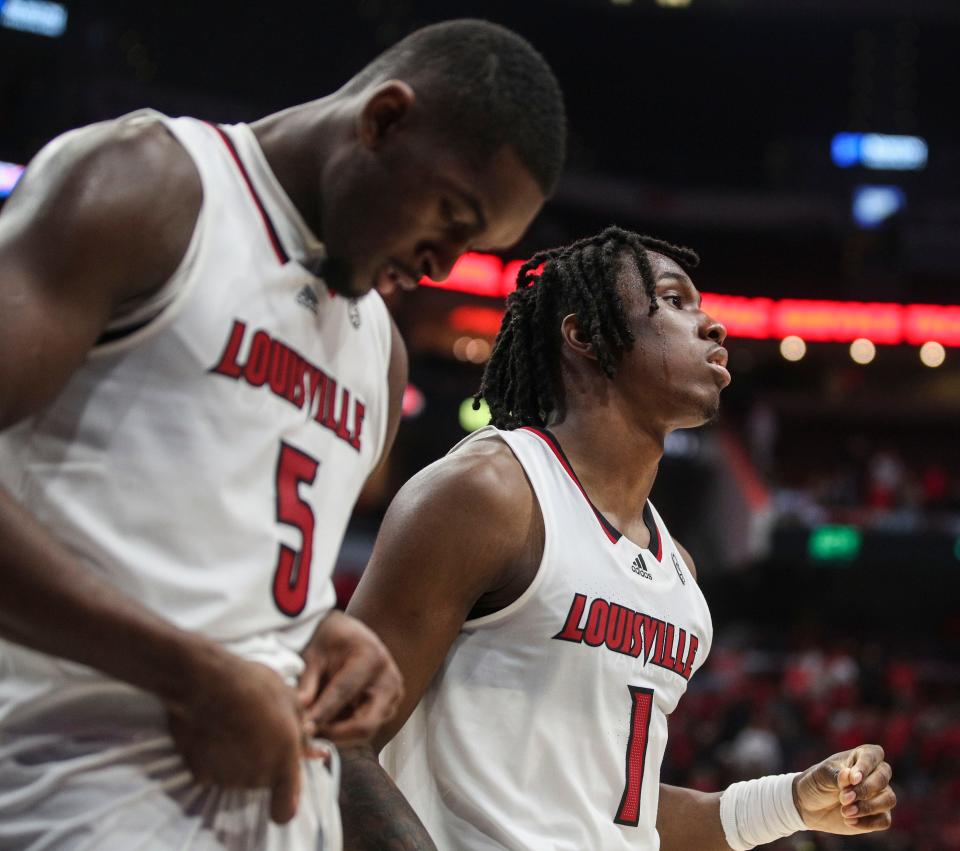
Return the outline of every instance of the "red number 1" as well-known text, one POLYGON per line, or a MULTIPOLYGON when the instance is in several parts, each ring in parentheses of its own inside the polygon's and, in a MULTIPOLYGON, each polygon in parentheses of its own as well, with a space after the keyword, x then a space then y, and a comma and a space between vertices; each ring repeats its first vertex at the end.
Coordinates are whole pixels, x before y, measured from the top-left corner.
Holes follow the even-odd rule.
POLYGON ((653 703, 654 689, 628 686, 632 700, 630 733, 627 745, 626 758, 626 780, 623 795, 614 822, 617 824, 636 827, 639 822, 640 801, 644 772, 644 768, 653 703))
POLYGON ((299 552, 283 544, 280 545, 273 585, 273 596, 278 609, 290 618, 300 614, 306 605, 313 548, 313 539, 315 520, 311 506, 300 497, 299 488, 300 483, 314 484, 320 462, 282 441, 276 475, 276 506, 277 522, 296 527, 300 532, 303 539, 299 552))

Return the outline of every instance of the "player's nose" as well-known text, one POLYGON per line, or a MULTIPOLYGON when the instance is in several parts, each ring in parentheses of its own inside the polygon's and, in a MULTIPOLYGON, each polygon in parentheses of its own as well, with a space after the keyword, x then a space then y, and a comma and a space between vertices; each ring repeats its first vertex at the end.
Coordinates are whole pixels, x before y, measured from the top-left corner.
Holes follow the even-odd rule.
POLYGON ((468 249, 467 243, 437 242, 424 245, 418 251, 417 257, 420 272, 435 281, 445 280, 451 273, 455 264, 468 249))
POLYGON ((723 344, 727 336, 727 330, 724 325, 707 314, 703 312, 703 320, 701 324, 701 335, 705 338, 710 340, 720 345, 723 344))

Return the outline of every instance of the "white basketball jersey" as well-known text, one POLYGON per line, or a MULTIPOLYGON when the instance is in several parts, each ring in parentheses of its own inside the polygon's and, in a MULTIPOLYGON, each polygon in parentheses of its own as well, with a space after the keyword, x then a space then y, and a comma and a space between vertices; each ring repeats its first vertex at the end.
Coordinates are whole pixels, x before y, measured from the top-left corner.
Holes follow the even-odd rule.
MULTIPOLYGON (((356 497, 383 450, 387 419, 391 324, 384 304, 376 292, 356 301, 334 295, 300 262, 323 251, 269 168, 251 130, 245 124, 226 127, 144 111, 123 120, 164 123, 193 158, 202 182, 203 202, 189 248, 173 278, 155 299, 112 323, 101 341, 50 407, 0 436, 0 483, 84 563, 115 586, 179 626, 240 647, 271 647, 263 662, 286 656, 277 667, 295 675, 298 651, 335 600, 330 576, 356 497)), ((58 690, 57 679, 96 678, 96 673, 0 641, 0 722, 21 700, 58 690)))
POLYGON ((654 851, 660 847, 656 827, 660 769, 667 741, 667 719, 711 648, 712 624, 706 602, 655 510, 648 504, 644 514, 652 539, 645 549, 622 537, 591 504, 552 434, 531 428, 502 432, 488 426, 459 445, 482 439, 504 440, 523 466, 540 506, 545 529, 544 555, 533 582, 517 601, 499 612, 466 622, 445 661, 413 715, 383 753, 382 761, 443 851, 586 851, 654 851))

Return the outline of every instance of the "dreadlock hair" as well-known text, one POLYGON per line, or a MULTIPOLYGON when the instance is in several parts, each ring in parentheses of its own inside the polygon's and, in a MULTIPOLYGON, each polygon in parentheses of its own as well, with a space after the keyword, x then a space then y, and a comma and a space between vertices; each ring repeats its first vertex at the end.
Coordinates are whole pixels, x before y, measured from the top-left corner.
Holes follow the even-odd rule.
POLYGON ((687 269, 695 267, 700 260, 693 250, 611 226, 594 236, 535 254, 518 271, 517 288, 507 299, 506 311, 473 405, 478 410, 481 398, 488 402, 492 424, 504 430, 529 425, 541 427, 562 400, 559 323, 565 315, 576 314, 581 331, 588 335, 600 366, 608 378, 614 377, 624 352, 632 347, 635 339, 628 325, 618 283, 622 259, 629 254, 635 259, 650 306, 650 316, 659 308, 648 250, 665 255, 687 269))
POLYGON ((566 150, 566 124, 565 109, 559 84, 543 57, 525 39, 502 26, 481 20, 461 19, 434 24, 417 30, 383 52, 346 84, 343 91, 353 93, 396 77, 410 84, 431 121, 432 128, 447 147, 478 167, 484 167, 503 146, 511 146, 546 196, 552 194, 563 166, 566 150))

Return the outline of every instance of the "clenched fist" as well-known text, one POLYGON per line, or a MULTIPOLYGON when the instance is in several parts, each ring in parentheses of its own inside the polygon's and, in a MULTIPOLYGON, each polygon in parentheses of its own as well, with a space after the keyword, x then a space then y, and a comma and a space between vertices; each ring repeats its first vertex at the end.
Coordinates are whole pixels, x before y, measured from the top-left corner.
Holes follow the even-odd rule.
POLYGON ((803 821, 811 829, 833 833, 851 835, 887 829, 891 823, 891 812, 896 804, 896 796, 890 785, 893 769, 884 759, 883 749, 876 745, 862 745, 854 749, 833 755, 803 772, 796 780, 794 786, 794 799, 803 821))

